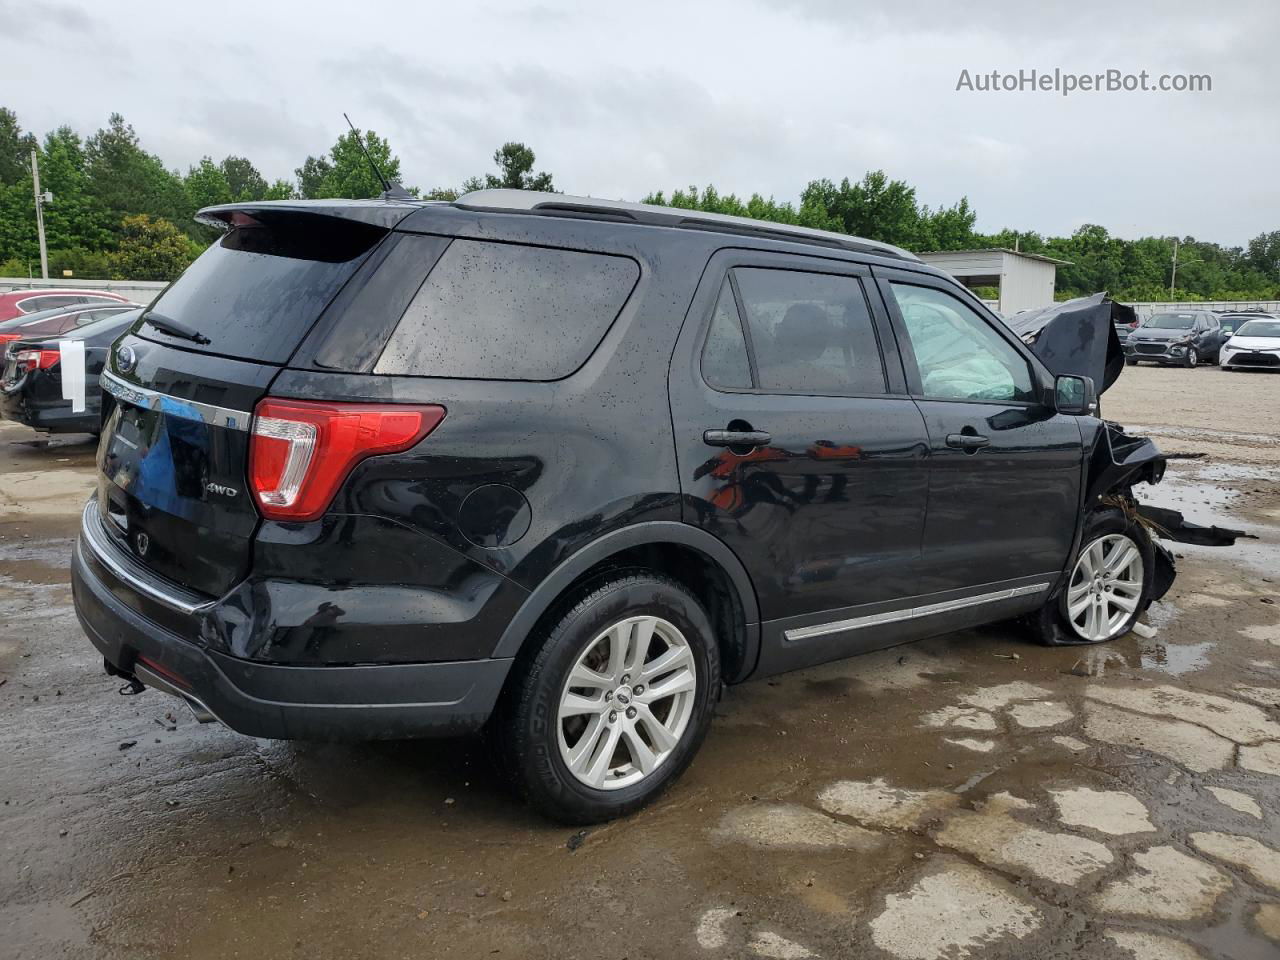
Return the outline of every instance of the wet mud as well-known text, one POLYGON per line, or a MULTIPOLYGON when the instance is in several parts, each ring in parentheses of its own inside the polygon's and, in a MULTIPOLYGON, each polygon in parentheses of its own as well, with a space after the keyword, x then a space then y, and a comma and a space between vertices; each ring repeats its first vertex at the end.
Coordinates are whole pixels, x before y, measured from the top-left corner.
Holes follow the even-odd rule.
POLYGON ((478 741, 336 745, 258 741, 195 720, 159 692, 124 698, 79 632, 65 570, 80 506, 92 485, 93 446, 84 439, 37 448, 27 430, 0 424, 0 958, 450 957, 589 958, 859 958, 912 960, 1049 957, 1258 960, 1280 954, 1280 424, 1233 415, 1267 406, 1261 394, 1225 404, 1212 399, 1216 381, 1236 392, 1280 387, 1280 379, 1197 371, 1135 369, 1107 395, 1109 417, 1177 416, 1146 394, 1171 374, 1205 381, 1205 392, 1190 391, 1213 417, 1180 419, 1218 453, 1174 464, 1164 485, 1142 493, 1199 521, 1247 528, 1260 538, 1232 551, 1178 546, 1180 577, 1147 619, 1157 632, 1090 648, 1040 649, 1007 624, 967 631, 728 690, 696 763, 662 799, 633 818, 580 832, 540 820, 503 789, 478 741))

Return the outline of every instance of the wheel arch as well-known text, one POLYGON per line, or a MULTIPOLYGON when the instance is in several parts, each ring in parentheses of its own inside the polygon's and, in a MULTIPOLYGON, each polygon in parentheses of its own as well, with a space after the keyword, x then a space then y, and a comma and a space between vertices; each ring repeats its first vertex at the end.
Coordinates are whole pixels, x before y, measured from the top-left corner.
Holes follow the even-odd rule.
POLYGON ((544 618, 553 611, 557 601, 589 579, 613 569, 644 568, 662 572, 692 589, 711 616, 721 651, 723 677, 730 683, 745 679, 755 667, 759 655, 760 615, 755 589, 743 564, 727 545, 707 532, 679 521, 649 521, 612 531, 587 545, 562 562, 530 593, 502 634, 492 656, 496 658, 516 657, 544 618))

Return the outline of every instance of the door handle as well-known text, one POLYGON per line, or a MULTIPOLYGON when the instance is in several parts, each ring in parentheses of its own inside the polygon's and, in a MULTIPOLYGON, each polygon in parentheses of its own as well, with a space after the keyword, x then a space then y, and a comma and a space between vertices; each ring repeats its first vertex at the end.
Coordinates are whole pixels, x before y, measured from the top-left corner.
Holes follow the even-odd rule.
POLYGON ((730 447, 754 447, 768 445, 772 440, 771 434, 765 431, 748 430, 707 429, 703 435, 704 443, 711 446, 730 447))
POLYGON ((983 447, 989 445, 990 441, 988 437, 970 433, 947 434, 945 441, 947 446, 963 450, 972 453, 983 447))

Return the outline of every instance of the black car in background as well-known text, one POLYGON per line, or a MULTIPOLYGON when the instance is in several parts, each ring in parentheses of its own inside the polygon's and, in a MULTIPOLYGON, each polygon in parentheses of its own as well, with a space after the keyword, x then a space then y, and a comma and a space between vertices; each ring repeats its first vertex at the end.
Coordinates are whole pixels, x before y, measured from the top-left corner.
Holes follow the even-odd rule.
POLYGON ((1122 372, 1106 311, 1086 367, 1059 336, 1019 336, 953 278, 890 245, 827 232, 685 210, 526 191, 489 190, 450 201, 294 201, 210 207, 201 218, 227 230, 116 342, 101 378, 110 402, 98 451, 98 490, 86 505, 71 567, 75 610, 110 674, 184 698, 200 715, 259 738, 366 739, 489 733, 510 779, 543 811, 571 822, 601 821, 636 809, 681 773, 707 734, 721 686, 1014 616, 1044 643, 1098 643, 1122 635, 1173 580, 1172 558, 1135 517, 1132 483, 1158 481, 1164 463, 1154 446, 1098 419, 1096 393, 1122 372))
POLYGON ((114 302, 88 305, 81 304, 56 307, 12 318, 0 323, 0 352, 7 344, 20 340, 68 333, 78 328, 121 313, 138 309, 141 305, 127 302, 114 302))
POLYGON ((1195 368, 1201 362, 1216 363, 1219 350, 1226 339, 1216 314, 1201 309, 1154 314, 1143 322, 1123 343, 1126 363, 1135 365, 1142 361, 1195 368))
POLYGON ((0 416, 42 431, 64 433, 84 432, 97 434, 101 425, 102 392, 99 379, 111 345, 139 316, 140 308, 126 310, 111 310, 108 317, 76 328, 67 334, 44 337, 25 338, 10 343, 5 348, 3 371, 0 375, 0 416), (84 410, 74 411, 72 400, 63 396, 63 342, 79 342, 83 344, 84 382, 84 410))

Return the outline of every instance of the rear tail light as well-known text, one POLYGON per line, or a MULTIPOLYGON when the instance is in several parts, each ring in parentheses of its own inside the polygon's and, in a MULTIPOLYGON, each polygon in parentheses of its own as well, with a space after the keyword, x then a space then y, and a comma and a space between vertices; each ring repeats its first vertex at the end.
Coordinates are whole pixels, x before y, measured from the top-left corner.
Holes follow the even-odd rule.
POLYGON ((60 363, 60 350, 32 349, 19 351, 14 354, 17 371, 24 374, 37 369, 48 369, 60 363))
POLYGON ((355 465, 366 457, 408 450, 429 434, 445 417, 445 408, 433 405, 416 406, 355 403, 333 403, 267 398, 257 404, 252 430, 249 460, 250 485, 261 513, 268 519, 301 522, 320 518, 355 465))
POLYGON ((6 344, 18 340, 21 336, 20 334, 4 333, 0 333, 0 345, 6 344))

